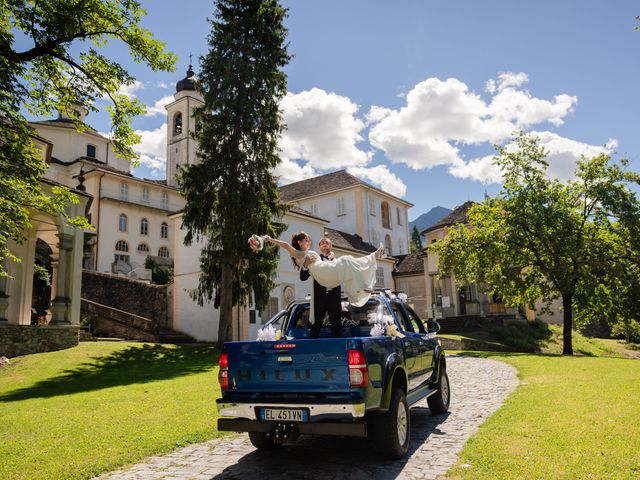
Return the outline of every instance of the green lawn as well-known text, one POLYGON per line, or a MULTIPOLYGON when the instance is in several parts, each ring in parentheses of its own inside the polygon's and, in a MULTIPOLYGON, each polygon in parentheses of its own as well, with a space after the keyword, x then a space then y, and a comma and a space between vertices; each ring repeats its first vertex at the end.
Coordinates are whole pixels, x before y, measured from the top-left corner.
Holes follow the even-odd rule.
POLYGON ((0 368, 0 479, 76 479, 87 478, 156 453, 167 452, 186 444, 217 437, 215 399, 219 394, 215 373, 218 354, 212 347, 185 347, 151 344, 108 342, 87 342, 69 350, 31 355, 12 359, 11 365, 0 368))
MULTIPOLYGON (((465 354, 494 358, 514 365, 518 370, 522 383, 499 410, 484 424, 465 446, 457 464, 446 476, 456 479, 640 479, 640 361, 631 359, 518 354, 497 354, 468 352, 465 354)), ((455 384, 451 388, 455 396, 455 384)))

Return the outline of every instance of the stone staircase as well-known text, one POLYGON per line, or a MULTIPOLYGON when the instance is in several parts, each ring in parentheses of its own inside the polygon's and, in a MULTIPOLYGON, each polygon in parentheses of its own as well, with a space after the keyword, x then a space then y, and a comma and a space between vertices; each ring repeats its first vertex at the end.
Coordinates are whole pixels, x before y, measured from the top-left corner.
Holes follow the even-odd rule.
POLYGON ((95 336, 120 338, 130 340, 137 340, 150 342, 183 344, 196 342, 194 338, 186 334, 161 325, 155 320, 138 315, 82 298, 81 303, 81 318, 91 318, 91 333, 95 336))

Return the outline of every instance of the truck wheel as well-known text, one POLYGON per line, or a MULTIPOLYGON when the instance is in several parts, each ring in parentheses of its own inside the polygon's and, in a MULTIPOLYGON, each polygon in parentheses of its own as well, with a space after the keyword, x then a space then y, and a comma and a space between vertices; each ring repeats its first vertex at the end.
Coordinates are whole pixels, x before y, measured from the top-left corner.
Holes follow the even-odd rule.
POLYGON ((440 414, 448 412, 450 401, 450 385, 446 369, 443 368, 436 386, 437 388, 437 392, 427 398, 427 402, 432 414, 440 414))
POLYGON ((273 439, 265 433, 261 432, 248 432, 249 438, 253 446, 260 450, 266 451, 274 449, 282 445, 274 443, 273 439))
POLYGON ((384 455, 392 459, 399 459, 404 457, 408 453, 410 442, 410 416, 408 406, 404 392, 397 388, 393 393, 389 410, 385 413, 379 414, 373 419, 374 433, 374 440, 379 451, 384 455))

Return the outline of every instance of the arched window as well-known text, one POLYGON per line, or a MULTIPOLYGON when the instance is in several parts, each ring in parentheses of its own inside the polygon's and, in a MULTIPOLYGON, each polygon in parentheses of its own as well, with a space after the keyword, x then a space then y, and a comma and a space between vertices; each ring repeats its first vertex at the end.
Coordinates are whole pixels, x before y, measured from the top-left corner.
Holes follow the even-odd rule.
POLYGON ((147 244, 143 243, 142 243, 138 245, 137 250, 138 253, 149 253, 150 250, 147 244))
POLYGON ((145 236, 148 235, 149 222, 148 221, 145 217, 141 220, 140 227, 140 234, 145 236))
POLYGON ((392 246, 391 239, 389 235, 387 235, 386 234, 384 243, 385 245, 385 252, 387 256, 391 256, 392 254, 392 246))
POLYGON ((386 201, 381 203, 381 210, 382 224, 383 228, 391 229, 390 214, 390 210, 389 205, 386 201))
POLYGON ((96 146, 91 144, 87 144, 86 152, 86 156, 92 158, 96 158, 96 146))
POLYGON ((119 217, 119 231, 122 232, 126 232, 127 230, 127 226, 128 220, 126 215, 125 214, 121 214, 119 217))
POLYGON ((127 242, 123 240, 119 240, 116 244, 115 249, 117 252, 128 252, 129 250, 128 244, 127 242))
POLYGON ((182 114, 179 112, 174 115, 173 126, 173 135, 178 135, 182 133, 182 114))
POLYGON ((128 200, 128 184, 124 182, 121 183, 121 187, 120 196, 121 200, 126 201, 128 200))
POLYGON ((167 247, 163 246, 159 248, 158 252, 158 256, 161 257, 165 258, 169 258, 170 254, 169 255, 169 250, 167 247))
POLYGON ((167 223, 163 222, 161 225, 161 238, 168 238, 168 227, 167 223))

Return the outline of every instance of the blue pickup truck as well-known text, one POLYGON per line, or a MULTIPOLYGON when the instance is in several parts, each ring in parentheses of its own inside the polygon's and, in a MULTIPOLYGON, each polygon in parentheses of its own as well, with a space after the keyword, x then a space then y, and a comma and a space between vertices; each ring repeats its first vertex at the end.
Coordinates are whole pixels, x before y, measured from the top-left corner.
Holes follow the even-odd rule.
POLYGON ((409 408, 425 398, 432 413, 441 414, 449 409, 450 394, 445 355, 435 335, 440 326, 435 322, 428 322, 426 326, 400 295, 382 291, 374 293, 364 307, 343 309, 343 338, 329 338, 330 328, 322 328, 320 338, 310 338, 309 301, 296 301, 269 321, 265 327, 277 331, 276 340, 231 342, 225 343, 220 356, 218 377, 223 397, 217 400, 219 414, 218 427, 220 431, 248 432, 251 441, 256 448, 264 450, 295 442, 299 435, 328 435, 370 437, 381 452, 391 458, 403 458, 410 446, 410 419, 409 408))

